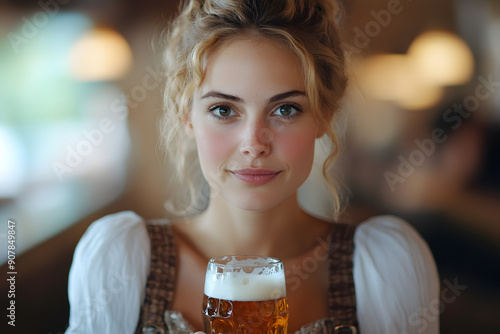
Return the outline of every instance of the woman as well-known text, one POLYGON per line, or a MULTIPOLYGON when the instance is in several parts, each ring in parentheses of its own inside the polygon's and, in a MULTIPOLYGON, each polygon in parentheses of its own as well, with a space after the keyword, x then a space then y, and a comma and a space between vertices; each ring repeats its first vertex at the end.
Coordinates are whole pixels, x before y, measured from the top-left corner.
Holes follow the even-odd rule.
MULTIPOLYGON (((206 264, 211 257, 232 254, 255 254, 280 258, 287 269, 287 293, 290 315, 288 329, 291 333, 330 333, 335 326, 346 325, 359 328, 361 333, 438 333, 437 314, 426 312, 439 298, 439 284, 432 256, 424 242, 407 224, 393 217, 375 217, 357 227, 322 220, 304 211, 297 202, 297 191, 311 173, 317 139, 328 138, 334 147, 323 165, 323 174, 333 194, 335 190, 327 172, 338 150, 338 141, 332 125, 347 84, 345 60, 335 19, 339 11, 337 4, 330 0, 233 0, 192 0, 186 4, 169 32, 164 64, 166 69, 165 116, 162 126, 169 155, 176 164, 178 179, 190 193, 174 206, 182 217, 174 221, 146 222, 132 212, 124 212, 102 218, 89 228, 77 247, 69 281, 69 294, 71 309, 69 333, 126 333, 168 330, 181 333, 202 329, 200 312, 206 264), (210 192, 204 196, 194 176, 199 168, 210 192)), ((338 198, 334 195, 334 201, 338 213, 338 198)))

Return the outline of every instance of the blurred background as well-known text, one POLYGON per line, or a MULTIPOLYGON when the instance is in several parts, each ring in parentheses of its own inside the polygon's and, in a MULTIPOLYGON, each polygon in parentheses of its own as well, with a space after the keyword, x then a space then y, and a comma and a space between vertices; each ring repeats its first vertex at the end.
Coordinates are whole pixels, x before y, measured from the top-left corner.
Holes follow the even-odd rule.
MULTIPOLYGON (((0 250, 2 310, 7 308, 7 220, 16 222, 16 327, 9 327, 7 333, 62 333, 68 324, 67 278, 74 248, 89 224, 103 215, 123 210, 133 210, 146 219, 166 216, 163 204, 168 196, 168 165, 158 141, 157 123, 162 111, 159 68, 162 29, 178 9, 178 0, 156 0, 12 0, 0 2, 0 221, 0 250)), ((346 149, 338 167, 344 176, 349 204, 341 220, 358 223, 375 214, 395 214, 409 221, 427 241, 436 259, 442 286, 458 284, 467 288, 458 291, 453 300, 441 298, 439 311, 422 310, 423 319, 440 314, 442 333, 495 332, 500 326, 500 91, 500 2, 496 0, 344 0, 344 41, 353 63, 353 87, 347 109, 351 123, 345 135, 346 149)), ((302 205, 318 214, 326 214, 328 206, 314 186, 302 190, 309 195, 302 205)))

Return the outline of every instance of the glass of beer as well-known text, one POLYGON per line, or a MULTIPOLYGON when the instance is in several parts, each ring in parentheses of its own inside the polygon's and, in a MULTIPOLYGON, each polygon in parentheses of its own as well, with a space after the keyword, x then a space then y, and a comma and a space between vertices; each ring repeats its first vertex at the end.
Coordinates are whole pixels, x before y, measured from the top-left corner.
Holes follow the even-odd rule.
POLYGON ((278 259, 274 258, 255 256, 226 256, 211 259, 208 264, 206 274, 202 313, 205 333, 209 334, 242 333, 264 334, 271 333, 287 333, 288 315, 288 305, 286 297, 285 276, 282 262, 278 259))

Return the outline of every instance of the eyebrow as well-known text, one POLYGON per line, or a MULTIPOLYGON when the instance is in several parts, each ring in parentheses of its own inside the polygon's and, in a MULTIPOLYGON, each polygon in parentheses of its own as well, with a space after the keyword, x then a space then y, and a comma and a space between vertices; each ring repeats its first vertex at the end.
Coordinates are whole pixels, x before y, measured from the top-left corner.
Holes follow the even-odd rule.
MULTIPOLYGON (((201 99, 210 98, 220 98, 235 102, 242 103, 245 101, 241 98, 233 95, 227 94, 217 91, 210 91, 202 96, 201 99)), ((305 92, 297 90, 290 91, 274 95, 268 99, 268 103, 271 103, 288 98, 296 96, 306 96, 305 92)))

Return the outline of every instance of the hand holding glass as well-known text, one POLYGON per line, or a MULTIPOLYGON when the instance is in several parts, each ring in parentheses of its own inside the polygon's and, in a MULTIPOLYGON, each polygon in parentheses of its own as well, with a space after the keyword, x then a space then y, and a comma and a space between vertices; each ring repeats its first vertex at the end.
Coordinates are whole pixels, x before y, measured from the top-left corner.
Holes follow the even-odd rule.
POLYGON ((286 297, 285 276, 282 262, 275 258, 252 256, 226 256, 211 259, 207 267, 202 311, 204 330, 207 334, 214 333, 246 333, 261 334, 274 333, 286 334, 288 321, 288 306, 286 297))

